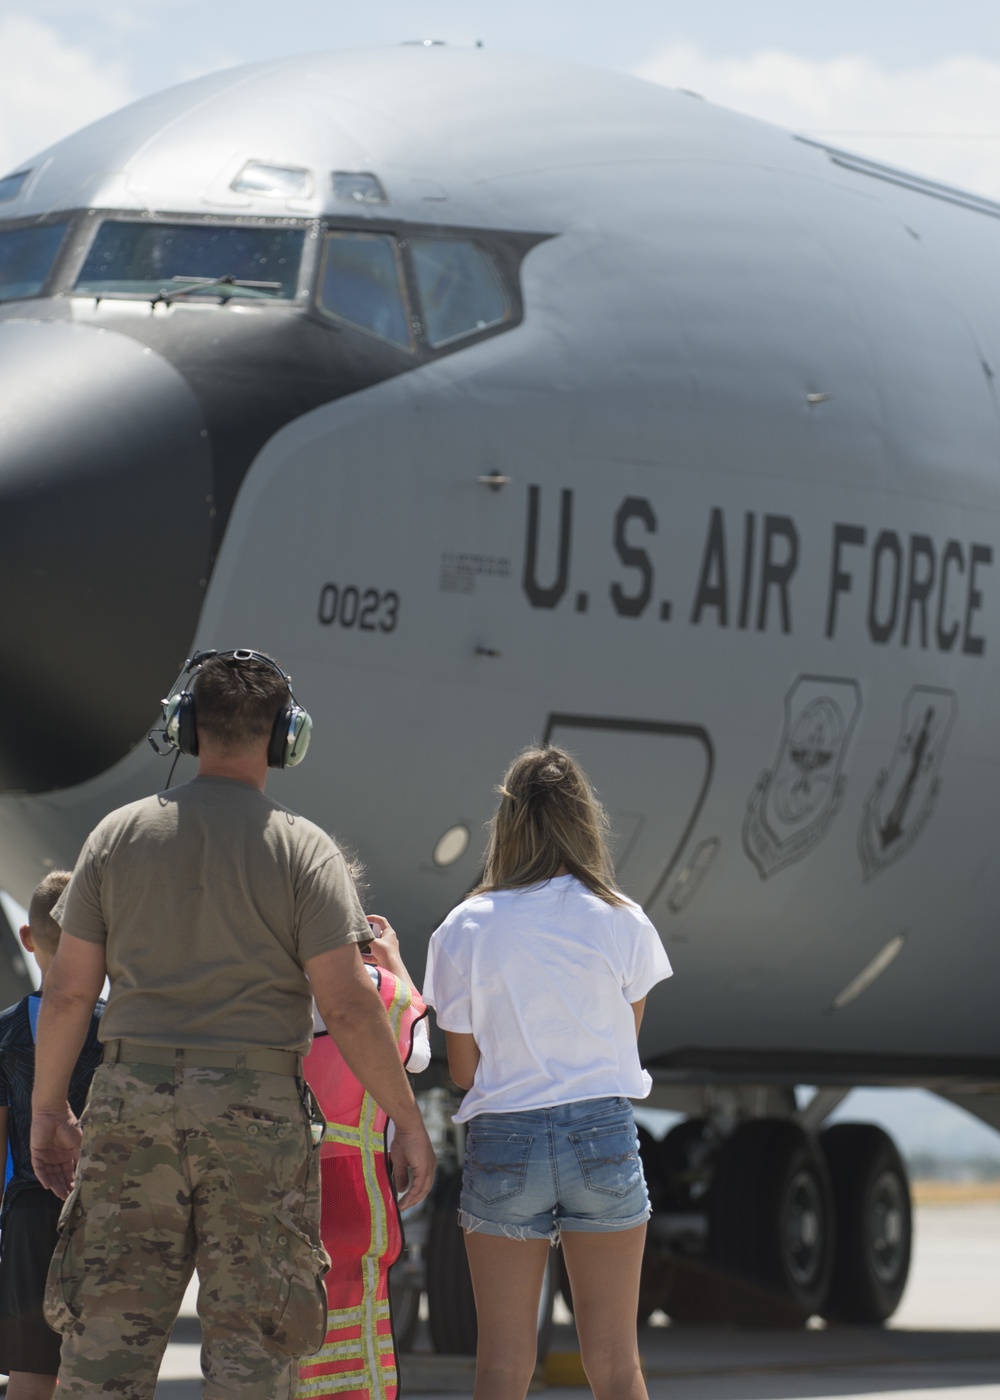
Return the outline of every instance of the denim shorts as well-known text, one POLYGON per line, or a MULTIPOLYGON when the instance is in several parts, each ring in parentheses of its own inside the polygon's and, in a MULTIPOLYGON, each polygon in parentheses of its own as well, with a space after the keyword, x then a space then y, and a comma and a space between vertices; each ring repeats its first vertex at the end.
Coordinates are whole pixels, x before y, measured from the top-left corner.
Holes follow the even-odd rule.
POLYGON ((627 1230, 645 1222, 651 1215, 631 1105, 626 1098, 609 1097, 520 1112, 481 1114, 468 1123, 459 1221, 462 1229, 520 1240, 541 1239, 557 1245, 561 1231, 604 1232, 627 1230))

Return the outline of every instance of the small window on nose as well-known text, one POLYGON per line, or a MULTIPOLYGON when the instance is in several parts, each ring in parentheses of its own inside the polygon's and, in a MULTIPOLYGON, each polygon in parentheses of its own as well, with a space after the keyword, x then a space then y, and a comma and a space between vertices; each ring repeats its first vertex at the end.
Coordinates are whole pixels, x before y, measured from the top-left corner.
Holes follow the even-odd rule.
POLYGON ((383 204, 388 202, 387 193, 376 175, 365 172, 348 172, 334 171, 331 178, 334 197, 339 200, 348 200, 365 204, 383 204))
POLYGON ((239 192, 262 194, 269 197, 306 198, 312 193, 313 180, 311 171, 305 168, 275 165, 256 161, 246 163, 231 185, 232 189, 239 192))

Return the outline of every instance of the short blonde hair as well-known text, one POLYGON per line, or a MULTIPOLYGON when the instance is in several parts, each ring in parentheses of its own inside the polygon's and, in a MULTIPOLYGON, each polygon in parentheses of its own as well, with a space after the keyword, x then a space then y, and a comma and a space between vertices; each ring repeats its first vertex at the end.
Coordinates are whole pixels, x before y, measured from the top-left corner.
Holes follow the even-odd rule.
POLYGON ((51 912, 71 879, 71 871, 51 871, 39 882, 30 899, 28 914, 28 922, 32 939, 40 951, 52 955, 56 951, 61 932, 60 927, 51 916, 51 912))
POLYGON ((526 749, 510 766, 499 789, 500 801, 490 824, 483 878, 475 893, 507 888, 525 887, 552 879, 562 865, 600 899, 614 907, 626 903, 615 882, 611 857, 607 847, 608 819, 583 770, 566 751, 553 747, 526 749))

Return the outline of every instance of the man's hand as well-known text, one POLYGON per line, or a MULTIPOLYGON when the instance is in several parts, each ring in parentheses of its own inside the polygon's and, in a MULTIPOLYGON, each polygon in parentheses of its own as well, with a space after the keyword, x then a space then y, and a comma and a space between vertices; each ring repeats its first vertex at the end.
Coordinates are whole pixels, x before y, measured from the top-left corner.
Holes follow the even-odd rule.
POLYGON ((433 1183, 436 1160, 434 1151, 422 1121, 414 1127, 403 1131, 396 1125, 390 1154, 393 1167, 393 1180, 399 1195, 398 1202, 400 1209, 408 1209, 420 1203, 427 1195, 433 1183))
POLYGON ((32 1167, 41 1185, 52 1191, 64 1200, 73 1188, 75 1179, 75 1169, 79 1159, 82 1139, 82 1132, 68 1102, 62 1110, 33 1110, 30 1141, 32 1167))

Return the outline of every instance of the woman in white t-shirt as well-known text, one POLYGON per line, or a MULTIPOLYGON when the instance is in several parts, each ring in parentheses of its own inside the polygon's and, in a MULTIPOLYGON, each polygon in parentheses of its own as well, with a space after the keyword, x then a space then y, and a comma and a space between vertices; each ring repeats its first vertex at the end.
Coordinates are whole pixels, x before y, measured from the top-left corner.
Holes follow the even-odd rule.
POLYGON ((507 771, 490 831, 482 885, 447 917, 431 939, 424 994, 446 1036, 451 1077, 467 1092, 455 1120, 469 1123, 460 1212, 475 1293, 479 1335, 475 1400, 524 1400, 535 1364, 537 1310, 549 1246, 561 1241, 572 1289, 583 1363, 597 1400, 646 1400, 636 1340, 639 1275, 649 1208, 629 1098, 646 1097, 652 1084, 639 1062, 636 1039, 646 994, 672 971, 658 935, 640 908, 616 888, 605 840, 606 818, 583 773, 568 753, 553 748, 527 750, 507 771))

